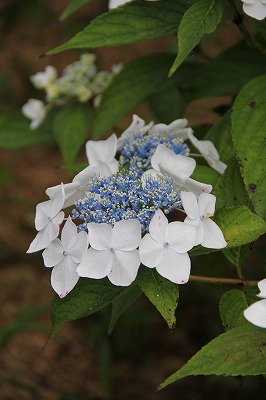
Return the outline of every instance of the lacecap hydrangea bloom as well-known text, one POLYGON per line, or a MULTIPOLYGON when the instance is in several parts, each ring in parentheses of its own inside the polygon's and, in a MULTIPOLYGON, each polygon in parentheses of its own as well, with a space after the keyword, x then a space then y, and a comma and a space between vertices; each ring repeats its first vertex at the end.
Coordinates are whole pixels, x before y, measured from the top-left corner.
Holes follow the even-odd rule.
POLYGON ((48 110, 54 106, 63 106, 69 102, 75 100, 82 103, 92 100, 95 107, 98 106, 101 100, 101 95, 111 82, 114 76, 119 73, 122 67, 121 65, 114 65, 111 71, 99 71, 96 62, 96 55, 89 53, 85 53, 80 56, 79 60, 73 62, 66 66, 59 77, 57 71, 53 66, 47 65, 44 71, 36 73, 30 77, 32 84, 38 89, 45 90, 45 99, 46 103, 36 99, 30 99, 22 108, 22 112, 27 118, 31 119, 30 129, 35 129, 40 126, 44 119, 48 110))
POLYGON ((149 268, 155 268, 160 275, 177 284, 185 284, 189 279, 191 264, 188 251, 197 245, 219 249, 227 245, 221 230, 211 219, 215 211, 215 197, 210 193, 213 186, 193 180, 191 176, 196 166, 196 162, 190 155, 190 150, 187 142, 193 133, 192 129, 187 126, 187 119, 179 119, 169 125, 148 123, 134 114, 132 124, 117 138, 114 133, 106 140, 95 141, 89 140, 86 144, 86 153, 89 165, 76 175, 70 183, 56 185, 45 190, 50 199, 38 205, 36 211, 35 225, 38 233, 28 249, 29 253, 44 249, 43 255, 45 267, 53 267, 51 282, 54 289, 61 297, 66 296, 73 288, 80 277, 95 279, 108 278, 115 286, 129 286, 136 278, 140 265, 149 268), (174 210, 180 210, 188 216, 182 221, 168 222, 168 214, 173 220, 174 210), (70 207, 67 220, 62 209, 70 207), (61 229, 61 241, 57 238, 61 229))

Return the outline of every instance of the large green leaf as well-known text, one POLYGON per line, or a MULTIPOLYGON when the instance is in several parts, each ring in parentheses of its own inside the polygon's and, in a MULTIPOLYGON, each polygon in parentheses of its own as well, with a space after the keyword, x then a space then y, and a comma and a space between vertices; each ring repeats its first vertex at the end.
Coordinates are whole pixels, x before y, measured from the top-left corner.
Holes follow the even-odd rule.
POLYGON ((266 374, 266 330, 252 326, 245 325, 230 330, 214 339, 193 356, 185 365, 160 385, 159 390, 178 380, 187 376, 196 375, 215 375, 234 376, 243 375, 241 376, 266 374))
POLYGON ((73 164, 77 155, 87 136, 91 127, 92 119, 92 113, 90 108, 86 105, 78 103, 73 104, 63 108, 58 111, 54 119, 53 126, 57 142, 63 155, 64 160, 66 164, 73 164))
POLYGON ((199 71, 196 78, 187 86, 191 89, 191 98, 198 98, 208 96, 219 96, 233 94, 237 94, 242 87, 251 79, 261 74, 265 73, 266 63, 266 57, 255 49, 241 44, 230 49, 221 54, 221 55, 202 67, 199 71))
POLYGON ((158 92, 149 99, 150 105, 153 112, 157 118, 161 123, 169 124, 175 120, 182 117, 184 113, 185 107, 185 103, 180 93, 176 88, 172 88, 172 89, 165 91, 158 92))
POLYGON ((34 145, 45 143, 50 143, 55 141, 53 133, 51 127, 51 120, 53 116, 53 113, 49 113, 43 123, 38 129, 33 130, 29 129, 30 121, 19 112, 14 112, 0 119, 0 148, 11 149, 17 149, 27 147, 34 145))
POLYGON ((144 267, 140 269, 137 279, 137 282, 144 293, 153 304, 158 310, 162 316, 166 321, 170 329, 173 330, 176 323, 175 310, 178 302, 179 294, 178 290, 178 286, 172 282, 162 277, 154 270, 144 267))
POLYGON ((56 333, 62 326, 65 322, 81 318, 85 316, 90 315, 102 309, 112 302, 115 297, 120 294, 123 289, 112 284, 106 279, 98 280, 89 279, 85 278, 81 278, 75 288, 63 299, 56 297, 52 305, 52 315, 53 329, 52 334, 56 333))
POLYGON ((258 300, 256 293, 258 293, 258 289, 256 285, 256 287, 248 287, 243 291, 236 289, 231 290, 225 293, 221 298, 219 306, 220 314, 225 330, 229 330, 240 326, 250 324, 245 318, 243 312, 246 308, 254 302, 258 300))
POLYGON ((232 136, 236 152, 240 162, 241 169, 248 194, 253 203, 255 210, 261 217, 266 218, 266 158, 265 154, 266 144, 266 138, 265 134, 266 128, 266 75, 262 75, 254 79, 244 86, 234 102, 232 114, 232 136))
POLYGON ((221 0, 199 0, 190 7, 185 13, 181 21, 178 31, 178 54, 170 71, 170 75, 173 74, 193 49, 200 41, 205 34, 213 32, 219 23, 223 13, 223 4, 221 0))
POLYGON ((47 54, 54 54, 68 49, 79 48, 92 48, 108 46, 116 46, 154 38, 170 34, 177 32, 179 23, 184 13, 190 5, 189 0, 164 0, 153 2, 137 0, 126 4, 120 7, 103 14, 94 19, 87 27, 64 44, 53 49, 47 52, 47 54))
POLYGON ((214 124, 203 139, 212 141, 217 149, 219 154, 222 161, 226 163, 235 155, 235 152, 232 141, 231 124, 231 111, 228 111, 225 115, 214 124))
POLYGON ((197 165, 192 175, 191 176, 192 179, 208 184, 210 184, 214 187, 217 183, 219 179, 219 174, 211 168, 203 165, 197 165))
POLYGON ((62 21, 84 5, 90 2, 92 0, 69 0, 69 2, 68 4, 60 16, 60 21, 62 21))
POLYGON ((97 109, 93 128, 94 138, 98 139, 108 131, 119 119, 125 115, 144 99, 156 91, 157 86, 166 80, 166 75, 174 57, 169 54, 155 54, 140 58, 127 64, 121 72, 113 80, 104 93, 100 104, 97 109))
POLYGON ((111 334, 119 317, 123 314, 128 307, 132 304, 141 296, 142 292, 139 287, 139 286, 133 284, 125 289, 113 299, 112 304, 112 311, 110 323, 109 322, 108 334, 111 334))

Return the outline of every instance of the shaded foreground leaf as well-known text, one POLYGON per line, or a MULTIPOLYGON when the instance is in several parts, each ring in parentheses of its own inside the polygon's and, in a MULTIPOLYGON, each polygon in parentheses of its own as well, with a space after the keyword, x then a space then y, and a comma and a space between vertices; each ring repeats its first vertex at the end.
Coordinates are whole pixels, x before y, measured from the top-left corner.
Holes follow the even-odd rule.
POLYGON ((167 323, 170 329, 173 330, 176 323, 175 310, 177 306, 179 296, 178 285, 160 276, 155 270, 142 267, 139 272, 137 279, 137 283, 138 283, 141 289, 151 302, 158 310, 167 323))
POLYGON ((159 390, 182 378, 193 375, 216 375, 235 376, 258 375, 266 373, 266 330, 252 326, 245 325, 230 330, 222 334, 214 339, 205 346, 197 353, 180 369, 163 382, 159 387, 159 390))
POLYGON ((172 75, 202 38, 205 34, 213 32, 220 21, 223 13, 223 4, 221 0, 199 0, 190 7, 185 13, 180 23, 178 31, 178 54, 170 71, 170 75, 172 75))
POLYGON ((47 52, 47 54, 54 54, 66 50, 76 48, 92 48, 110 46, 116 46, 154 38, 170 34, 177 32, 179 23, 184 13, 190 5, 189 1, 185 0, 180 0, 177 2, 173 0, 163 0, 155 2, 141 1, 130 2, 122 6, 96 17, 87 27, 61 46, 47 52))
POLYGON ((266 158, 265 153, 266 145, 266 138, 265 134, 266 128, 266 75, 262 75, 254 79, 244 86, 234 102, 232 114, 232 135, 235 149, 240 162, 241 169, 248 194, 253 203, 255 210, 262 218, 266 219, 266 158))

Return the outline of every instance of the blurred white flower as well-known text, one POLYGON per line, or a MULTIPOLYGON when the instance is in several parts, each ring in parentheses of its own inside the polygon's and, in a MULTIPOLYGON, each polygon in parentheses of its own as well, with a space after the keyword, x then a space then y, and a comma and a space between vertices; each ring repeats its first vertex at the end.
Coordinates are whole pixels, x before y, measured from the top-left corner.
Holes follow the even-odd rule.
POLYGON ((181 192, 181 198, 183 207, 187 215, 186 220, 185 218, 184 223, 192 225, 197 228, 197 236, 195 245, 200 244, 205 247, 218 249, 226 247, 227 243, 224 238, 222 231, 216 223, 209 218, 214 215, 216 198, 214 195, 207 193, 202 193, 197 200, 197 198, 194 193, 190 192, 181 192))
POLYGON ((206 160, 211 167, 216 171, 222 175, 227 167, 227 165, 221 161, 220 162, 220 157, 218 152, 214 145, 211 141, 207 140, 199 140, 194 136, 192 131, 188 133, 188 137, 191 142, 194 146, 202 155, 206 160))
POLYGON ((264 0, 242 0, 243 4, 243 11, 249 16, 258 20, 263 20, 266 16, 266 1, 264 0))
POLYGON ((76 271, 77 267, 81 261, 88 247, 88 237, 85 231, 77 233, 77 226, 72 222, 69 216, 61 232, 61 240, 57 239, 54 239, 43 252, 44 265, 47 267, 54 267, 51 276, 51 283, 53 288, 61 298, 65 297, 75 286, 79 278, 79 276, 76 271))
POLYGON ((257 296, 263 299, 250 305, 245 311, 244 309, 244 315, 247 320, 253 324, 257 326, 262 328, 266 328, 266 279, 264 279, 257 283, 260 290, 260 292, 257 296))
POLYGON ((149 227, 149 234, 146 234, 141 241, 139 249, 141 263, 150 268, 156 268, 156 269, 160 275, 175 283, 180 284, 187 283, 190 274, 191 262, 187 253, 195 244, 197 233, 197 231, 195 227, 187 225, 182 222, 171 222, 169 225, 167 219, 161 210, 157 210, 151 220, 149 227))
POLYGON ((34 86, 38 89, 44 89, 50 85, 57 77, 57 70, 52 66, 49 65, 45 67, 45 71, 43 72, 39 72, 31 76, 30 79, 34 86))
POLYGON ((30 119, 31 119, 30 128, 31 129, 33 130, 38 128, 42 123, 45 118, 46 114, 46 109, 45 105, 42 101, 35 99, 29 99, 27 103, 22 106, 22 112, 24 116, 30 119))
POLYGON ((91 247, 87 251, 80 264, 77 269, 77 273, 82 277, 86 277, 96 279, 100 279, 106 277, 115 285, 120 286, 128 286, 135 280, 140 264, 140 259, 138 250, 136 249, 139 245, 141 238, 141 227, 140 222, 136 219, 130 219, 116 222, 113 228, 109 225, 105 223, 100 224, 94 223, 88 223, 88 234, 91 247))

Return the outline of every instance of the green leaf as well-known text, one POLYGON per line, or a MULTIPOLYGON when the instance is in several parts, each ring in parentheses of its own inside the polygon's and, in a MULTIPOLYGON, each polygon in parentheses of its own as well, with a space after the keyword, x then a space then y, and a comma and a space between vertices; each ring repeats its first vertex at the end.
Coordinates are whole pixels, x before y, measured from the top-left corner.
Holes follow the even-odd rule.
POLYGON ((60 21, 62 21, 84 5, 90 2, 92 0, 69 0, 69 4, 66 7, 62 13, 59 18, 60 21))
POLYGON ((240 266, 242 262, 246 257, 248 253, 250 245, 243 245, 238 247, 226 248, 222 250, 222 251, 225 256, 232 264, 236 266, 240 266))
POLYGON ((166 80, 167 73, 173 59, 173 56, 169 54, 155 54, 140 58, 131 62, 124 67, 120 74, 115 77, 104 93, 99 106, 97 109, 93 127, 94 139, 98 139, 106 133, 120 119, 147 97, 156 91, 156 87, 166 80))
POLYGON ((203 139, 212 141, 217 149, 219 154, 222 161, 226 163, 235 155, 235 151, 233 146, 231 128, 231 111, 228 111, 223 117, 214 124, 203 139))
POLYGON ((216 187, 214 193, 217 199, 216 202, 216 207, 217 209, 225 207, 241 205, 249 206, 249 200, 242 177, 240 171, 239 165, 236 159, 234 157, 228 164, 227 168, 224 173, 220 178, 216 187))
POLYGON ((223 4, 221 0, 199 0, 190 7, 185 13, 180 23, 178 31, 178 54, 170 71, 171 76, 182 63, 188 55, 199 42, 205 34, 213 32, 219 23, 223 13, 223 4))
POLYGON ((51 120, 53 117, 53 112, 48 113, 47 117, 43 123, 38 129, 33 130, 29 129, 30 121, 19 112, 14 112, 0 119, 0 148, 11 149, 18 149, 27 147, 39 144, 48 143, 54 142, 54 136, 52 132, 51 125, 51 120))
POLYGON ((239 326, 248 325, 249 323, 244 316, 243 311, 250 305, 254 302, 258 300, 256 293, 258 293, 258 289, 256 285, 255 287, 248 287, 243 291, 235 289, 227 292, 221 298, 219 306, 220 314, 225 330, 229 330, 235 328, 239 326))
POLYGON ((266 128, 266 75, 262 75, 254 79, 244 86, 234 102, 232 114, 232 136, 236 152, 239 159, 242 173, 248 194, 253 203, 255 210, 262 218, 266 219, 266 159, 265 155, 266 143, 266 138, 265 134, 266 128))
POLYGON ((226 51, 207 64, 202 66, 198 73, 196 78, 187 86, 191 91, 191 97, 194 99, 207 96, 220 96, 233 94, 237 94, 242 87, 251 79, 261 74, 265 73, 266 61, 266 57, 257 50, 242 44, 240 44, 226 51))
POLYGON ((53 125, 53 129, 55 133, 56 139, 62 153, 64 160, 66 164, 73 164, 78 153, 85 140, 88 135, 91 126, 92 120, 92 113, 90 108, 86 105, 78 103, 76 103, 60 109, 57 113, 54 119, 53 125))
POLYGON ((182 117, 185 109, 185 103, 180 93, 177 89, 173 88, 166 91, 158 92, 149 99, 149 102, 152 110, 155 115, 160 122, 161 123, 169 124, 175 120, 182 117))
POLYGON ((211 168, 206 166, 201 165, 197 165, 192 175, 191 176, 192 179, 208 184, 210 184, 214 187, 217 183, 220 175, 215 171, 211 168))
POLYGON ((177 306, 179 295, 178 286, 172 282, 162 277, 154 270, 144 267, 140 269, 137 279, 137 282, 141 289, 151 302, 158 310, 167 323, 170 329, 173 330, 176 323, 175 310, 177 306))
POLYGON ((65 322, 81 318, 94 313, 109 305, 116 296, 120 294, 123 289, 112 284, 106 279, 98 280, 89 279, 85 278, 81 278, 73 290, 63 299, 56 297, 52 305, 52 321, 53 323, 52 336, 63 326, 65 322))
POLYGON ((54 54, 66 50, 76 48, 91 48, 122 45, 142 40, 152 39, 158 37, 171 34, 177 32, 179 23, 184 13, 190 5, 189 1, 183 0, 176 1, 172 0, 163 0, 154 2, 138 1, 130 2, 120 7, 103 14, 94 19, 84 30, 80 32, 63 45, 59 46, 54 49, 47 52, 47 54, 54 54))
POLYGON ((160 385, 159 390, 174 382, 182 378, 193 375, 214 375, 237 376, 258 375, 266 373, 266 330, 252 326, 242 326, 230 330, 214 339, 193 356, 185 365, 160 385))
POLYGON ((112 311, 111 318, 108 330, 108 334, 109 336, 112 332, 118 319, 131 304, 132 304, 141 296, 142 292, 139 287, 138 285, 133 285, 126 288, 112 300, 112 311))
POLYGON ((231 207, 225 208, 218 210, 215 214, 215 221, 221 229, 224 235, 229 247, 233 247, 243 245, 254 241, 265 232, 265 223, 262 218, 251 212, 249 208, 244 206, 239 206, 235 207, 231 207))

